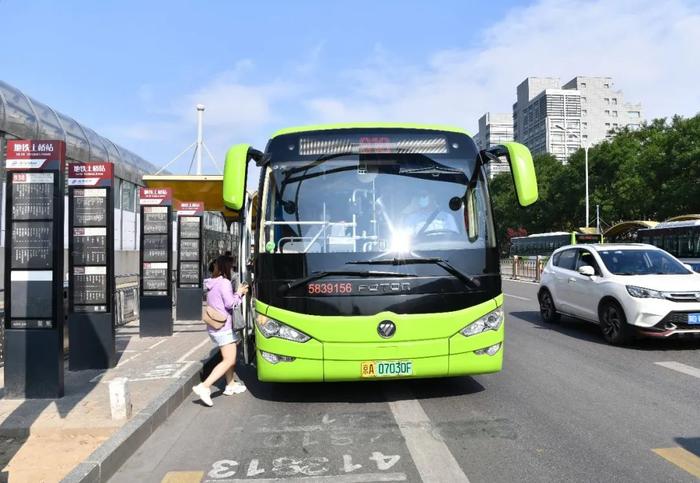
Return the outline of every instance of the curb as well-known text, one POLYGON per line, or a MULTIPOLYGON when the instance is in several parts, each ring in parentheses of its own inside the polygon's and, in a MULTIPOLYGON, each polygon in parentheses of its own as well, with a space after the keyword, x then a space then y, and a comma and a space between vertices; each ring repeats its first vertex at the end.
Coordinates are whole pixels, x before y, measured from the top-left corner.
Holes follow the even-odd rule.
POLYGON ((203 362, 196 362, 189 367, 186 372, 171 384, 147 406, 139 412, 83 461, 74 468, 61 482, 65 483, 106 483, 127 460, 147 439, 179 406, 191 393, 190 387, 200 381, 200 375, 217 353, 218 349, 214 348, 205 358, 203 362))

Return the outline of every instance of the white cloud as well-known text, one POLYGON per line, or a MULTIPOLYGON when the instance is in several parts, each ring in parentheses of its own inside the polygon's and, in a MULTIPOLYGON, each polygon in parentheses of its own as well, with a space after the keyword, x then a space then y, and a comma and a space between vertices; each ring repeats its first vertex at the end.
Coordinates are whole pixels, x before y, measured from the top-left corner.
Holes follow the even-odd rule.
POLYGON ((159 143, 163 159, 153 159, 154 164, 163 164, 195 139, 195 104, 205 104, 204 129, 205 141, 218 161, 222 158, 227 147, 236 142, 250 142, 262 148, 272 130, 291 124, 346 121, 394 121, 456 124, 475 131, 478 118, 485 112, 511 112, 518 84, 527 76, 556 76, 565 82, 577 75, 611 76, 628 102, 642 102, 647 119, 675 114, 694 115, 700 110, 700 90, 696 87, 700 73, 700 4, 687 0, 654 1, 650 0, 541 0, 524 7, 514 8, 503 18, 483 29, 476 45, 450 50, 437 50, 426 59, 401 58, 389 48, 378 44, 369 60, 341 71, 324 68, 324 62, 332 53, 329 46, 320 42, 298 59, 278 66, 276 77, 262 78, 254 61, 244 59, 202 86, 169 102, 153 99, 158 86, 146 85, 137 94, 145 104, 171 107, 165 111, 152 112, 158 120, 117 129, 139 145, 150 139, 159 143))
POLYGON ((392 60, 390 55, 383 51, 365 66, 346 72, 346 78, 352 80, 339 95, 314 98, 305 103, 315 121, 367 120, 450 122, 473 128, 479 116, 487 111, 510 112, 515 98, 515 88, 526 76, 558 76, 565 82, 577 75, 612 76, 618 89, 623 89, 627 101, 642 102, 648 118, 676 114, 693 115, 700 110, 700 91, 696 88, 700 70, 700 11, 697 4, 680 1, 564 1, 544 0, 527 7, 514 9, 504 18, 483 31, 481 45, 463 50, 439 51, 421 63, 408 65, 392 60))

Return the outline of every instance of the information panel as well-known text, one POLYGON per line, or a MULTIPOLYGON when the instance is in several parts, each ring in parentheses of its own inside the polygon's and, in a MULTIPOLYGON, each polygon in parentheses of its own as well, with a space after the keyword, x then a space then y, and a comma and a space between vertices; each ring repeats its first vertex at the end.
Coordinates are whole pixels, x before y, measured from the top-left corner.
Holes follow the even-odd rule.
POLYGON ((69 165, 69 204, 71 212, 70 234, 70 288, 69 303, 71 312, 80 313, 111 312, 113 277, 112 247, 113 239, 111 191, 113 182, 113 167, 111 163, 103 162, 73 163, 69 165))
POLYGON ((6 274, 6 308, 8 313, 5 319, 6 328, 37 328, 48 329, 56 327, 55 321, 58 289, 58 270, 62 270, 62 256, 57 258, 56 253, 62 253, 63 206, 58 206, 57 200, 61 200, 62 182, 61 171, 65 154, 65 145, 59 141, 8 141, 6 166, 8 171, 8 185, 6 201, 6 258, 9 262, 6 274))
POLYGON ((178 214, 178 288, 201 288, 202 280, 202 261, 201 257, 202 233, 202 218, 204 211, 204 203, 200 201, 196 202, 181 202, 177 204, 178 214))
POLYGON ((50 270, 53 264, 53 221, 18 221, 13 223, 12 222, 11 233, 12 238, 11 263, 10 267, 13 269, 43 269, 50 270))
POLYGON ((53 197, 54 173, 12 173, 12 218, 15 220, 36 220, 40 219, 51 220, 54 214, 53 209, 53 197))
POLYGON ((168 211, 167 207, 144 207, 144 234, 168 234, 168 211))
POLYGON ((93 267, 74 267, 73 273, 74 289, 74 304, 76 312, 99 312, 104 310, 104 307, 107 303, 107 271, 105 266, 97 266, 93 267))
POLYGON ((72 261, 74 266, 107 266, 107 227, 92 227, 90 228, 73 228, 73 240, 72 261))
POLYGON ((168 253, 169 249, 168 244, 168 238, 167 234, 159 235, 161 234, 144 234, 143 241, 143 260, 150 262, 168 262, 168 253))
POLYGON ((200 261, 200 254, 199 250, 200 246, 200 239, 180 239, 179 248, 180 252, 179 256, 181 261, 200 261))
POLYGON ((180 262, 179 276, 180 284, 185 284, 188 286, 198 287, 200 283, 200 262, 180 262))
POLYGON ((75 227, 94 226, 106 226, 107 222, 108 206, 107 189, 97 188, 75 188, 73 194, 73 223, 75 227))
POLYGON ((170 296, 171 292, 170 281, 171 253, 172 249, 171 226, 170 222, 172 194, 170 189, 157 189, 141 188, 140 193, 141 215, 141 289, 142 296, 170 296))
POLYGON ((169 278, 168 273, 168 265, 166 261, 161 263, 143 263, 143 274, 142 279, 144 295, 167 295, 169 278))
POLYGON ((66 146, 64 141, 52 140, 7 140, 4 167, 7 171, 5 195, 5 214, 4 327, 4 396, 12 399, 59 398, 64 395, 64 308, 63 304, 64 242, 64 169, 66 146))

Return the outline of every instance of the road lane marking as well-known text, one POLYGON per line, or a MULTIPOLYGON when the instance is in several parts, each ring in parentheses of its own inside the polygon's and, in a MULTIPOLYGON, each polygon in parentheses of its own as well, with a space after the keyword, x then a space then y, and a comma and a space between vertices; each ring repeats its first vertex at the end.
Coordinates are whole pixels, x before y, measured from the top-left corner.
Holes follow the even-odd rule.
POLYGON ((148 350, 150 350, 167 341, 167 339, 163 339, 163 340, 157 342, 148 347, 148 350))
POLYGON ((700 457, 691 452, 679 447, 675 447, 671 448, 664 448, 652 449, 652 451, 660 456, 694 476, 700 479, 700 457))
POLYGON ((161 483, 200 483, 204 476, 204 471, 171 471, 166 473, 164 477, 161 481, 161 483))
POLYGON ((207 336, 204 340, 184 354, 175 362, 183 362, 193 353, 207 343, 207 342, 211 339, 207 336))
POLYGON ((688 375, 698 378, 700 378, 700 369, 688 365, 673 361, 665 361, 663 362, 655 362, 654 364, 688 375))
POLYGON ((331 481, 334 483, 353 483, 376 482, 406 481, 407 477, 405 473, 397 472, 395 473, 370 473, 358 474, 336 475, 272 478, 257 478, 235 479, 208 479, 203 483, 251 483, 249 482, 262 483, 295 482, 326 482, 331 481))
POLYGON ((526 280, 519 280, 515 279, 505 278, 502 277, 502 281, 507 282, 519 283, 523 283, 530 284, 539 285, 539 282, 526 280))
POLYGON ((510 294, 504 292, 504 295, 521 300, 528 301, 532 301, 533 299, 510 294))
POLYGON ((443 481, 468 483, 469 481, 447 446, 443 441, 436 438, 430 420, 420 404, 409 391, 402 391, 397 393, 393 392, 386 394, 389 406, 402 434, 414 464, 424 482, 434 482, 443 481))

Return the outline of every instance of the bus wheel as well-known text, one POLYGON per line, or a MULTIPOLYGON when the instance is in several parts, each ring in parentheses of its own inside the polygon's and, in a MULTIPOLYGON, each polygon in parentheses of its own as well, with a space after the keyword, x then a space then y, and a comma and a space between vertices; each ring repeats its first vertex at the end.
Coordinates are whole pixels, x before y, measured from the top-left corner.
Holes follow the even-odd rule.
POLYGON ((547 289, 543 289, 539 295, 540 312, 542 320, 546 323, 555 323, 559 322, 560 318, 560 314, 556 310, 554 302, 550 292, 547 289))
POLYGON ((629 343, 634 337, 634 332, 632 328, 627 322, 626 317, 622 308, 617 302, 611 301, 606 301, 601 306, 599 310, 599 320, 601 329, 603 336, 607 342, 613 345, 624 345, 629 343))

